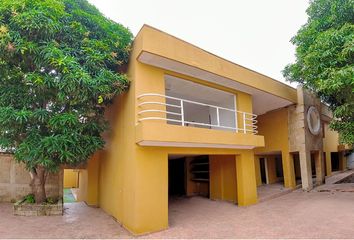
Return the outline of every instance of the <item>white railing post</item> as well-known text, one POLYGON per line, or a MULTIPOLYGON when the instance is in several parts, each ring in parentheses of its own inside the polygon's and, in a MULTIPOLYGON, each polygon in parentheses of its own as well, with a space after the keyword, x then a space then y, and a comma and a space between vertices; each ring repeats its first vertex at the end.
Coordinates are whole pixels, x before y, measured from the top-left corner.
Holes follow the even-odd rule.
POLYGON ((185 126, 184 117, 184 102, 181 98, 180 101, 181 109, 180 107, 181 111, 181 120, 182 126, 185 126))
POLYGON ((238 125, 238 113, 239 112, 235 111, 235 122, 236 132, 238 133, 239 132, 238 125))
POLYGON ((244 130, 243 128, 245 134, 247 132, 246 125, 246 114, 247 113, 243 112, 243 122, 244 130))
POLYGON ((241 132, 247 134, 247 132, 251 132, 253 134, 258 134, 257 127, 257 115, 250 113, 245 112, 209 104, 173 97, 155 93, 145 93, 147 94, 142 94, 137 97, 138 101, 139 101, 138 106, 140 109, 138 112, 138 121, 153 120, 165 120, 186 126, 186 125, 193 124, 193 126, 207 126, 211 128, 225 129, 235 131, 239 134, 241 132), (207 107, 216 109, 217 120, 216 124, 191 121, 185 120, 184 102, 191 104, 194 104, 207 107), (224 125, 220 122, 220 109, 226 111, 233 112, 235 117, 235 127, 232 127, 224 125), (150 96, 155 96, 162 97, 166 99, 171 99, 177 101, 175 104, 171 103, 166 103, 166 101, 151 101, 142 98, 150 96), (167 114, 163 117, 149 116, 149 113, 164 113, 167 114), (162 105, 171 108, 169 109, 164 109, 164 110, 156 108, 156 105, 162 105), (172 115, 180 117, 182 119, 175 119, 167 115, 172 115), (239 114, 242 114, 240 121, 238 122, 239 114), (176 113, 174 109, 180 109, 180 114, 176 110, 176 113), (243 127, 241 126, 243 121, 243 127))

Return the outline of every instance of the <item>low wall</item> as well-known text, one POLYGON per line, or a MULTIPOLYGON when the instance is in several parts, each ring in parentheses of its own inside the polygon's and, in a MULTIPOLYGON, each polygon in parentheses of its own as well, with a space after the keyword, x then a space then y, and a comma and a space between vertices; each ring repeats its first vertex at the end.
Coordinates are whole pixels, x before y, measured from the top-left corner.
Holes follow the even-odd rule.
MULTIPOLYGON (((31 188, 29 184, 31 180, 30 177, 29 172, 25 169, 24 164, 17 163, 11 154, 0 153, 0 202, 7 202, 20 200, 24 196, 31 193, 31 188)), ((62 197, 62 181, 63 175, 62 171, 56 174, 49 174, 46 181, 46 192, 48 197, 62 197)))

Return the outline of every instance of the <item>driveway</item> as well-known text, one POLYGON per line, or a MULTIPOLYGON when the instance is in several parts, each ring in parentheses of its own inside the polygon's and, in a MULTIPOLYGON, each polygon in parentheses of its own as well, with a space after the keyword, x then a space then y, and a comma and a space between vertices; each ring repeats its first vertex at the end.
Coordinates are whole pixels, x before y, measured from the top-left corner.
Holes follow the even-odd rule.
MULTIPOLYGON (((354 238, 354 192, 304 192, 298 190, 289 194, 248 207, 238 207, 230 203, 210 200, 200 197, 175 199, 171 201, 169 210, 170 228, 167 230, 148 235, 142 236, 144 238, 354 238)), ((81 203, 66 204, 66 211, 64 216, 52 217, 26 217, 12 216, 12 204, 0 204, 0 238, 131 238, 132 236, 110 217, 100 209, 88 207, 81 203)))

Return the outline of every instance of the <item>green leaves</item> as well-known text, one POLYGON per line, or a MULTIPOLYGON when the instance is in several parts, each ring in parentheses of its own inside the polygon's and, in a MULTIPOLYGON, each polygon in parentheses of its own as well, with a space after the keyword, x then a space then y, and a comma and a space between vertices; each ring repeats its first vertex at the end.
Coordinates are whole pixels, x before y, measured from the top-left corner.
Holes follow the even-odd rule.
POLYGON ((29 169, 40 165, 44 166, 49 170, 56 170, 60 164, 79 164, 104 145, 101 135, 108 125, 104 119, 104 107, 112 102, 113 98, 127 89, 129 85, 126 75, 115 72, 121 64, 127 64, 132 40, 132 35, 128 29, 106 18, 94 7, 85 0, 1 0, 0 5, 0 148, 5 148, 14 152, 17 159, 24 162, 29 169))
POLYGON ((306 87, 314 91, 323 100, 327 103, 334 112, 335 118, 331 126, 336 130, 340 132, 341 139, 344 143, 353 144, 354 133, 353 129, 354 115, 353 109, 354 107, 354 45, 354 0, 314 0, 307 11, 309 18, 308 22, 299 31, 292 41, 296 46, 296 62, 285 67, 283 73, 287 80, 302 83, 306 87))

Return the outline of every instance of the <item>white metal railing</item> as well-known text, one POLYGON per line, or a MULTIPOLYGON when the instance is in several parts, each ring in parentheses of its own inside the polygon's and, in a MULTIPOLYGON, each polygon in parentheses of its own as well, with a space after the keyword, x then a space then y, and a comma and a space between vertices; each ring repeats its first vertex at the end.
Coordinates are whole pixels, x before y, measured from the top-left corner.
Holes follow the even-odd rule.
POLYGON ((138 121, 155 120, 164 120, 170 122, 174 122, 183 126, 192 125, 231 130, 238 132, 245 133, 258 134, 256 123, 257 123, 257 115, 223 107, 207 104, 189 100, 173 97, 155 93, 145 93, 147 94, 142 94, 137 97, 139 110, 138 113, 138 121), (196 104, 194 105, 205 106, 216 110, 216 124, 207 123, 191 121, 186 120, 185 111, 184 109, 185 103, 196 104), (230 112, 234 114, 235 118, 235 127, 226 126, 221 124, 220 117, 220 110, 230 112), (162 116, 148 116, 152 113, 162 113, 162 116), (172 100, 178 103, 166 103, 166 100, 172 100), (175 119, 168 116, 169 115, 175 116, 180 119, 175 119), (172 111, 174 108, 177 112, 172 111), (153 98, 153 100, 149 100, 149 98, 153 98), (170 110, 165 110, 170 107, 170 110))

